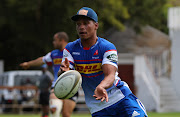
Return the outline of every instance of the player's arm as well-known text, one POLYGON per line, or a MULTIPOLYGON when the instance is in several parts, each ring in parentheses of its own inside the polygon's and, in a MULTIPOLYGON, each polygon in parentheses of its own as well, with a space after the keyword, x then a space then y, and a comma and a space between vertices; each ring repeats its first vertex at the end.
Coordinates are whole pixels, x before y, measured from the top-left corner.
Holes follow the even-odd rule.
POLYGON ((113 84, 115 79, 115 74, 117 70, 118 69, 114 66, 109 64, 104 64, 102 67, 103 72, 105 76, 104 79, 105 80, 102 80, 100 84, 97 86, 100 86, 106 89, 110 88, 113 84))
POLYGON ((25 69, 28 69, 29 67, 36 66, 40 66, 44 64, 43 59, 43 57, 41 57, 37 58, 37 59, 26 62, 20 64, 21 67, 25 69))
POLYGON ((102 67, 103 72, 105 76, 104 78, 105 79, 101 81, 101 82, 96 88, 94 93, 96 94, 92 95, 98 100, 104 101, 106 98, 106 102, 108 102, 108 95, 106 89, 110 88, 113 84, 115 79, 115 75, 117 68, 114 66, 110 64, 104 64, 102 67))

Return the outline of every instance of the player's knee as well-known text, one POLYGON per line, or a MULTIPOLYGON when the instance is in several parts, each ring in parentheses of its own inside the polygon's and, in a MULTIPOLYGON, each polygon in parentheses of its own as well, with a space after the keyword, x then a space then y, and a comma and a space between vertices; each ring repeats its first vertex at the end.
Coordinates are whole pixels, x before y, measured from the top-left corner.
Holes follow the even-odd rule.
POLYGON ((50 111, 53 115, 56 111, 56 108, 54 107, 52 108, 50 108, 50 111))
POLYGON ((59 117, 59 116, 61 112, 63 103, 62 100, 58 99, 50 99, 50 111, 52 115, 57 115, 52 117, 59 117))

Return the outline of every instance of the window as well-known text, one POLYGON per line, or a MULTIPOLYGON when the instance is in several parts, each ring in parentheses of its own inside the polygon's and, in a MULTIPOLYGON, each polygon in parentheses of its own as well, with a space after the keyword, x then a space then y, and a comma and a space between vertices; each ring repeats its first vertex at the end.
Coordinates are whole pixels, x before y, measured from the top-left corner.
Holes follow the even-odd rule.
POLYGON ((36 85, 36 83, 39 79, 40 76, 36 75, 16 75, 14 81, 15 81, 14 84, 16 86, 29 85, 36 85))

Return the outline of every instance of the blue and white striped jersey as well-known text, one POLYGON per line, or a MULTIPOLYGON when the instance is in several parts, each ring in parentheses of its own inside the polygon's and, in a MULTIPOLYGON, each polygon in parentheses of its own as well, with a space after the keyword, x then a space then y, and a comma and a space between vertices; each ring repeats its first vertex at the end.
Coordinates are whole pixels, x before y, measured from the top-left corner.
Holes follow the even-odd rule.
POLYGON ((83 79, 82 80, 82 87, 84 91, 85 95, 85 100, 88 107, 91 113, 93 113, 101 110, 119 101, 127 95, 131 93, 126 83, 120 80, 117 73, 115 77, 114 85, 108 89, 107 90, 109 101, 107 102, 105 101, 101 102, 100 100, 96 100, 93 96, 94 95, 94 91, 96 88, 104 78, 104 74, 102 70, 102 65, 105 64, 110 64, 118 68, 117 63, 118 58, 117 53, 117 51, 114 45, 108 41, 102 38, 98 37, 98 39, 95 45, 94 45, 90 48, 84 48, 81 44, 81 39, 77 39, 76 41, 68 43, 63 52, 63 57, 62 61, 64 61, 67 57, 70 63, 70 68, 75 69, 81 73, 83 79))
POLYGON ((43 57, 43 62, 47 64, 48 65, 52 65, 54 74, 54 79, 52 83, 52 86, 53 88, 58 77, 58 72, 60 68, 61 63, 63 55, 63 51, 61 49, 61 51, 58 49, 56 49, 52 51, 47 54, 43 57))

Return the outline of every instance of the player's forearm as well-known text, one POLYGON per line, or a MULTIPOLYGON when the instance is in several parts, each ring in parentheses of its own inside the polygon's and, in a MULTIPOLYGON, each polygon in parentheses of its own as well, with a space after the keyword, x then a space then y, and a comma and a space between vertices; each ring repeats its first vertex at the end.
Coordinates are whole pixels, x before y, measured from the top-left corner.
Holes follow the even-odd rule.
POLYGON ((35 66, 40 66, 44 64, 43 59, 43 57, 40 57, 36 59, 28 62, 28 64, 30 67, 35 66))
POLYGON ((107 76, 103 79, 105 80, 102 80, 100 84, 98 86, 102 87, 106 89, 110 88, 113 84, 115 79, 115 76, 112 74, 107 76))
POLYGON ((115 74, 117 69, 115 66, 107 64, 104 64, 102 67, 103 72, 105 76, 104 78, 99 85, 100 86, 101 86, 106 89, 112 86, 114 82, 115 78, 115 74))

